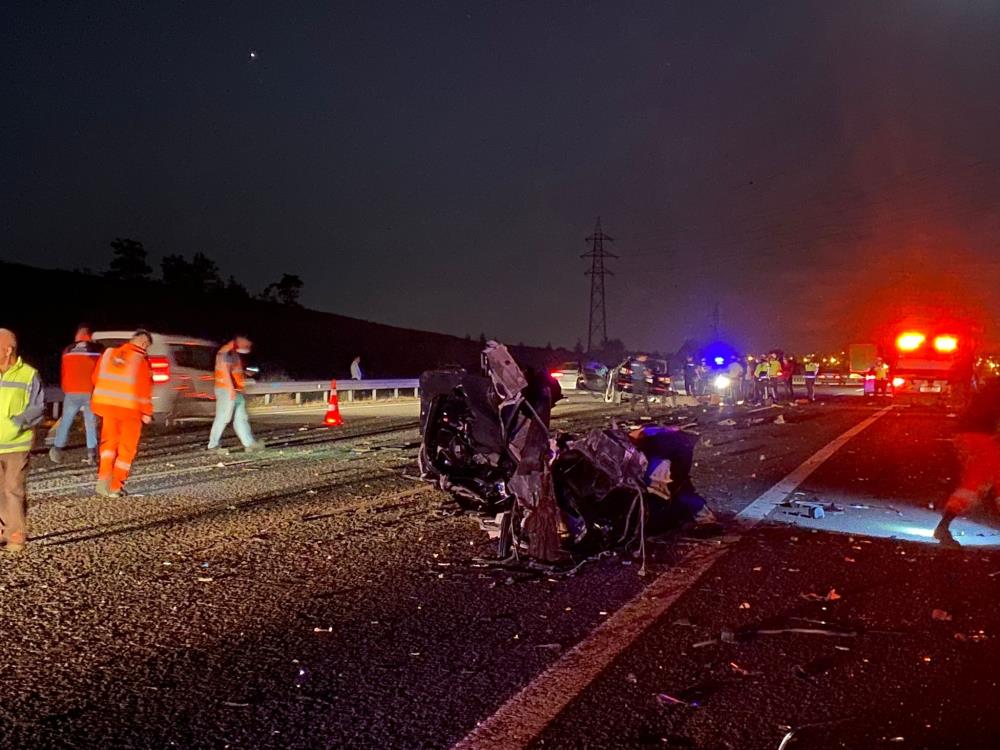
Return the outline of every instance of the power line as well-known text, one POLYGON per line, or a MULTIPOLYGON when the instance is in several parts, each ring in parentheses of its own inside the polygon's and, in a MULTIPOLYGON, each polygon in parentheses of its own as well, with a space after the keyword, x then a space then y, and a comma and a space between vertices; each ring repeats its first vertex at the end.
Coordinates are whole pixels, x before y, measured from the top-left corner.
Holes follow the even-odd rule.
POLYGON ((600 217, 598 216, 596 222, 594 233, 585 239, 592 244, 591 251, 581 255, 581 258, 591 258, 591 269, 584 274, 591 276, 590 308, 588 332, 588 352, 593 351, 595 334, 600 334, 597 345, 602 346, 607 340, 607 332, 605 286, 605 277, 614 273, 606 268, 604 262, 606 258, 615 258, 619 256, 604 250, 604 241, 613 242, 613 238, 604 234, 602 230, 600 217))

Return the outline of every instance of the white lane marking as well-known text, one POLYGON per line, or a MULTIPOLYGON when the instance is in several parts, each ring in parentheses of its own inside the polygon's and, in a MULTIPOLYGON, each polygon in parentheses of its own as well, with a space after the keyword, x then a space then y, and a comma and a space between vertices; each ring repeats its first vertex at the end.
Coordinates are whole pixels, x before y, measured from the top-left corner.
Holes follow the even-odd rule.
MULTIPOLYGON (((466 737, 454 745, 452 750, 515 750, 526 747, 623 652, 628 648, 688 590, 697 582, 728 549, 729 545, 715 546, 699 545, 657 578, 637 596, 508 700, 492 715, 478 724, 466 737)), ((764 518, 763 508, 769 509, 782 500, 847 442, 889 411, 890 406, 865 419, 822 448, 747 507, 737 518, 751 522, 744 527, 751 528, 764 518)))
POLYGON ((892 409, 891 405, 880 410, 848 430, 815 453, 798 467, 737 514, 737 519, 741 521, 749 521, 753 524, 762 520, 809 476, 849 441, 866 429, 892 409))

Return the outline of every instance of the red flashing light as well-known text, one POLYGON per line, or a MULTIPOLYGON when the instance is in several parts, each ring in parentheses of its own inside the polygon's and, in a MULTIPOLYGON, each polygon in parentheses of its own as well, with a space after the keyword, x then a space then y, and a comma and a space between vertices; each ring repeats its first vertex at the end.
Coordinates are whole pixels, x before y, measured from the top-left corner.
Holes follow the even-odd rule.
POLYGON ((919 332, 904 332, 898 336, 896 343, 898 348, 902 351, 913 351, 919 348, 926 340, 926 336, 919 332))
POLYGON ((156 384, 168 383, 170 379, 170 363, 168 358, 164 356, 151 356, 148 358, 152 372, 152 381, 156 384))
POLYGON ((899 388, 903 386, 906 382, 904 378, 898 376, 893 378, 892 383, 893 388, 899 388))
POLYGON ((948 335, 942 335, 936 337, 934 340, 934 346, 937 351, 943 353, 948 353, 953 352, 957 349, 958 341, 956 337, 948 335))

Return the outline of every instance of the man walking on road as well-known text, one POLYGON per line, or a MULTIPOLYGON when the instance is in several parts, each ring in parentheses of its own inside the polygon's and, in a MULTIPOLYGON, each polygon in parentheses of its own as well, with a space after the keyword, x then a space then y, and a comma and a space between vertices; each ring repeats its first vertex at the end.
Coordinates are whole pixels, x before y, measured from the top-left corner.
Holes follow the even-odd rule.
POLYGON ((254 438, 249 421, 245 398, 245 377, 242 356, 250 352, 252 343, 245 335, 237 335, 217 352, 215 364, 215 382, 216 412, 209 439, 208 449, 212 451, 220 450, 220 441, 227 425, 232 422, 235 433, 246 450, 254 451, 263 449, 264 444, 254 438))
POLYGON ((26 513, 26 482, 30 452, 34 437, 34 428, 44 417, 44 393, 38 373, 18 356, 16 335, 6 329, 0 329, 0 485, 2 489, 2 502, 0 506, 0 538, 8 552, 18 552, 24 549, 26 541, 25 517, 26 513))
POLYGON ((153 414, 151 369, 146 353, 154 338, 148 331, 138 330, 129 341, 119 347, 107 349, 102 354, 94 376, 94 388, 91 402, 93 411, 103 419, 100 443, 100 461, 96 491, 99 496, 116 498, 124 494, 124 484, 128 477, 137 451, 143 425, 152 423, 153 414))
POLYGON ((950 531, 950 525, 955 518, 982 502, 988 494, 1000 491, 1000 438, 997 431, 1000 426, 1000 379, 992 379, 985 387, 976 393, 959 423, 955 443, 962 461, 962 471, 959 483, 948 499, 940 522, 934 531, 934 537, 944 546, 956 547, 960 546, 950 531))
POLYGON ((74 343, 63 351, 61 363, 61 385, 63 392, 63 412, 55 435, 54 446, 48 454, 53 463, 62 463, 62 451, 68 441, 69 432, 78 412, 82 412, 86 436, 87 460, 90 465, 96 463, 97 441, 96 419, 91 407, 94 373, 103 350, 101 346, 92 341, 90 326, 80 324, 77 329, 74 343))

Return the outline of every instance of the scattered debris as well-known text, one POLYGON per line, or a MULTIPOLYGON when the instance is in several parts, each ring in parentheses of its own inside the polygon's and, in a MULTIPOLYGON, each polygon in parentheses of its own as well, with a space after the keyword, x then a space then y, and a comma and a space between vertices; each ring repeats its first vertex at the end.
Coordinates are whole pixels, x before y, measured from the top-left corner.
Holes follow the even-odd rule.
POLYGON ((843 597, 833 588, 825 595, 820 595, 813 592, 800 594, 801 598, 807 601, 821 601, 826 602, 837 601, 843 597))
POLYGON ((933 620, 937 621, 948 622, 953 620, 952 615, 946 611, 941 609, 933 609, 931 615, 933 620))
POLYGON ((773 421, 773 423, 778 425, 782 425, 786 424, 786 421, 783 414, 779 414, 773 421))

